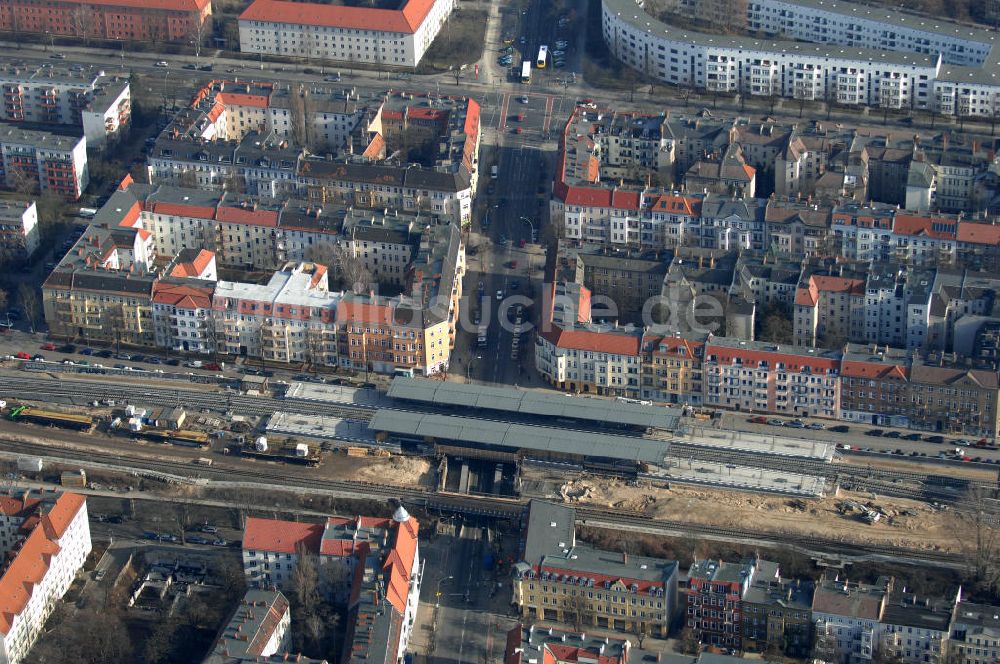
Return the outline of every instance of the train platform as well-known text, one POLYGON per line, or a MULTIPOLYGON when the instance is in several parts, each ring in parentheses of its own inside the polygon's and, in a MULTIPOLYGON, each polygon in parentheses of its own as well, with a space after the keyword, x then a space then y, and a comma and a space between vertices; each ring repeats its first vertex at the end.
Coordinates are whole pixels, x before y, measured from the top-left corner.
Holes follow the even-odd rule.
POLYGON ((358 388, 350 386, 303 382, 292 382, 285 393, 284 399, 288 400, 349 405, 374 408, 389 406, 391 402, 377 390, 370 388, 358 388))
POLYGON ((720 488, 804 496, 823 496, 826 488, 826 479, 818 476, 789 473, 784 471, 755 468, 730 464, 674 458, 670 456, 662 467, 654 467, 648 475, 652 478, 681 483, 701 485, 720 488))
POLYGON ((308 438, 321 440, 340 441, 346 444, 367 445, 372 446, 377 444, 373 433, 368 428, 366 423, 351 419, 327 416, 310 415, 277 411, 268 420, 264 431, 269 435, 281 435, 299 438, 308 438))
POLYGON ((679 430, 669 438, 675 449, 685 446, 705 447, 735 453, 790 457, 831 463, 837 448, 833 443, 788 436, 718 429, 707 427, 694 427, 688 426, 679 430))

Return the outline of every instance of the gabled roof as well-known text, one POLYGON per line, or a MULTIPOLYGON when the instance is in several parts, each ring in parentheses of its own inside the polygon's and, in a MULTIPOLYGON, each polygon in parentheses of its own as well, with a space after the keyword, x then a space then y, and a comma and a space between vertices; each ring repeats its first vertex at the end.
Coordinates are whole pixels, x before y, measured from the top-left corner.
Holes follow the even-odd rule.
POLYGON ((401 10, 391 10, 278 0, 255 0, 239 17, 240 22, 248 20, 289 24, 298 24, 414 34, 424 21, 434 4, 434 0, 408 0, 401 10))
POLYGON ((583 329, 564 329, 558 326, 552 326, 552 330, 542 331, 541 336, 557 347, 621 355, 638 356, 640 351, 641 337, 637 335, 611 331, 601 332, 583 329))
POLYGON ((244 532, 243 545, 243 550, 257 550, 291 554, 296 552, 296 548, 301 545, 309 551, 318 552, 323 530, 323 524, 302 523, 251 517, 247 519, 244 532))
POLYGON ((958 223, 957 241, 977 244, 996 245, 1000 245, 1000 225, 965 222, 958 223))
POLYGON ((891 379, 906 381, 909 375, 909 368, 898 364, 887 364, 850 360, 843 360, 841 367, 841 376, 849 377, 884 380, 891 379))
POLYGON ((957 225, 956 220, 946 219, 939 219, 903 214, 895 214, 893 229, 894 235, 919 236, 942 240, 952 240, 956 239, 957 225), (944 230, 945 226, 951 230, 944 230))

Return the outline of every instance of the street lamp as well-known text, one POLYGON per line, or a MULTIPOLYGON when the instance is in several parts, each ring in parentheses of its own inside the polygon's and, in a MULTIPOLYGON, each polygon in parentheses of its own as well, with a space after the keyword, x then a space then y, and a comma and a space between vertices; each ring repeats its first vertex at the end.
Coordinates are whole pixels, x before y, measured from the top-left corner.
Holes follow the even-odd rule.
POLYGON ((441 587, 442 583, 446 581, 451 580, 455 577, 451 576, 448 576, 440 579, 437 584, 437 589, 435 595, 436 600, 435 604, 435 608, 438 608, 440 604, 440 597, 442 596, 441 587))

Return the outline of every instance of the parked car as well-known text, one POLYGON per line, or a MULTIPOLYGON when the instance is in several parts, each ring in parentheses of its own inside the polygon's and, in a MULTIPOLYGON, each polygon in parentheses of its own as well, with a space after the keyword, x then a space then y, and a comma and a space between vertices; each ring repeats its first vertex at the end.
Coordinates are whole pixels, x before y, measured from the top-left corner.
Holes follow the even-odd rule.
POLYGON ((56 347, 53 343, 49 342, 47 343, 46 343, 41 346, 41 350, 50 351, 55 351, 56 347))
POLYGON ((797 428, 801 429, 806 427, 805 423, 800 420, 796 419, 786 423, 785 426, 789 428, 797 428))
POLYGON ((188 543, 195 544, 199 544, 206 545, 211 544, 211 540, 207 538, 194 535, 196 536, 189 536, 185 538, 188 543))
POLYGON ((162 61, 157 61, 154 66, 162 68, 168 67, 169 66, 167 62, 160 60, 162 61))
POLYGON ((31 359, 35 361, 45 361, 45 359, 43 355, 39 354, 35 354, 31 359))
POLYGON ((89 347, 82 349, 80 352, 81 355, 89 356, 94 354, 94 349, 93 349, 89 347))
POLYGON ((945 442, 944 437, 939 435, 933 435, 926 438, 926 442, 937 444, 941 444, 945 442))
POLYGON ((170 366, 179 366, 181 361, 177 358, 171 358, 167 360, 166 359, 165 363, 170 366))
POLYGON ((822 430, 826 428, 825 424, 814 422, 806 425, 806 428, 813 430, 822 430))
POLYGON ((918 441, 922 439, 921 434, 917 433, 911 433, 901 436, 902 440, 914 441, 918 441))
POLYGON ((146 539, 154 540, 158 540, 160 536, 156 533, 151 531, 147 531, 143 533, 143 537, 146 539))
POLYGON ((228 546, 228 542, 224 539, 220 538, 213 540, 212 545, 217 546, 223 547, 228 546))
POLYGON ((218 528, 208 524, 204 524, 200 529, 200 531, 206 533, 210 534, 214 534, 218 533, 218 528))
POLYGON ((162 360, 160 358, 153 356, 151 356, 146 358, 145 362, 152 364, 161 364, 162 360))
POLYGON ((783 420, 775 418, 772 418, 767 420, 767 424, 774 426, 783 426, 786 424, 783 420))
POLYGON ((886 438, 890 438, 894 439, 901 438, 901 433, 897 431, 889 431, 884 434, 885 439, 886 438))
POLYGON ((113 356, 113 351, 106 349, 95 353, 96 356, 102 358, 109 358, 113 356))
POLYGON ((76 352, 76 347, 72 344, 65 344, 57 349, 59 352, 68 354, 76 352))
POLYGON ((211 371, 221 371, 222 367, 217 363, 211 362, 204 365, 204 369, 211 371))
POLYGON ((25 352, 21 351, 21 352, 16 353, 15 358, 21 360, 29 360, 31 359, 31 355, 25 352))
POLYGON ((968 447, 972 445, 973 444, 969 441, 965 439, 957 439, 951 442, 958 446, 968 447))
POLYGON ((755 416, 747 420, 751 423, 760 424, 768 424, 768 418, 764 416, 755 416))
POLYGON ((884 431, 880 429, 870 429, 865 432, 865 436, 878 437, 883 437, 884 431))

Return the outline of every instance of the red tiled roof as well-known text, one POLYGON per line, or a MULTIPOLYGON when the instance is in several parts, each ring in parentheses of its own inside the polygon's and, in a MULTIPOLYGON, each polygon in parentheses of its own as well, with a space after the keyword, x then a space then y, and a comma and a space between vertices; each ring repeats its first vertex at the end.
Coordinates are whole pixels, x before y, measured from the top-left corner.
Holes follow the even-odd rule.
MULTIPOLYGON (((199 308, 204 309, 211 309, 212 289, 201 288, 185 285, 165 284, 157 281, 153 288, 153 303, 166 304, 187 309, 199 308)), ((178 276, 174 274, 170 276, 178 276)))
POLYGON ((570 662, 568 663, 585 662, 588 664, 620 664, 621 660, 617 657, 612 657, 598 654, 594 651, 570 645, 566 645, 561 643, 545 643, 544 648, 551 653, 553 663, 570 662))
POLYGON ((411 517, 401 523, 394 523, 396 532, 393 548, 387 557, 383 569, 389 573, 389 579, 385 592, 388 600, 400 614, 404 615, 409 591, 409 580, 413 571, 413 567, 417 546, 417 537, 420 523, 411 517))
POLYGON ((225 106, 234 105, 261 108, 268 108, 269 104, 269 98, 265 95, 256 95, 234 92, 221 92, 218 96, 219 101, 225 106))
POLYGON ((218 209, 216 213, 216 219, 221 222, 226 223, 234 223, 264 226, 277 226, 278 218, 278 212, 269 210, 255 210, 236 207, 230 207, 226 206, 218 209))
POLYGON ((180 216, 203 219, 213 219, 215 214, 215 208, 213 207, 188 205, 184 204, 157 202, 155 201, 150 204, 148 210, 156 214, 180 216))
POLYGON ((957 240, 961 242, 992 245, 1000 245, 1000 225, 965 222, 960 222, 958 225, 957 240))
POLYGON ((542 332, 541 336, 558 347, 622 355, 639 356, 641 339, 639 336, 613 332, 598 332, 589 330, 571 329, 564 329, 558 326, 553 326, 551 330, 542 332))
POLYGON ((880 379, 891 378, 903 380, 907 380, 909 375, 909 371, 908 367, 895 364, 886 364, 853 360, 843 360, 841 370, 841 375, 847 377, 852 377, 872 379, 880 379))
POLYGON ((956 229, 957 223, 952 220, 944 219, 938 219, 902 214, 896 214, 893 226, 893 233, 897 235, 918 236, 924 236, 935 239, 946 240, 954 240, 956 236, 956 229), (935 229, 933 224, 949 224, 953 229, 949 232, 935 229))
POLYGON ((652 212, 656 212, 680 214, 691 216, 699 216, 701 209, 701 199, 699 198, 676 195, 663 195, 656 198, 653 202, 651 209, 652 212))
MULTIPOLYGON (((654 581, 617 576, 599 574, 588 570, 582 576, 593 579, 596 588, 603 588, 603 583, 608 582, 613 585, 619 581, 627 586, 638 585, 638 593, 648 593, 651 588, 664 588, 664 583, 661 581, 654 581)), ((582 574, 579 570, 564 569, 557 566, 543 565, 535 567, 538 572, 542 571, 569 576, 578 576, 582 574)))
POLYGON ((252 517, 247 519, 244 532, 243 549, 248 550, 257 550, 284 553, 295 553, 297 548, 300 544, 309 551, 318 552, 323 530, 323 525, 256 518, 252 517))
POLYGON ((783 362, 788 372, 793 373, 801 371, 805 366, 815 373, 820 374, 838 368, 839 360, 831 357, 812 357, 776 351, 761 350, 754 348, 733 348, 713 345, 709 343, 705 349, 706 356, 713 355, 718 363, 727 363, 736 358, 740 359, 745 367, 756 367, 760 362, 767 361, 772 368, 776 362, 783 362))
POLYGON ((393 316, 391 307, 387 305, 364 302, 345 299, 340 302, 337 307, 337 318, 338 322, 344 321, 357 322, 380 323, 389 324, 393 322, 393 316))
POLYGON ((382 133, 376 133, 363 153, 362 157, 373 158, 379 158, 385 146, 385 142, 381 134, 382 133))
POLYGON ((812 307, 817 305, 818 299, 818 293, 814 284, 811 283, 809 288, 797 288, 794 304, 802 306, 808 306, 812 307))
POLYGON ((214 253, 208 250, 201 249, 193 261, 181 263, 175 266, 169 275, 172 277, 188 278, 199 277, 208 266, 214 257, 214 253))
POLYGON ((665 354, 678 355, 678 351, 681 347, 685 349, 684 357, 697 359, 699 357, 696 350, 704 347, 705 341, 693 340, 682 337, 650 335, 642 337, 643 346, 650 343, 654 344, 651 351, 653 355, 665 354), (660 346, 666 346, 665 352, 660 350, 660 346))
POLYGON ((284 0, 255 0, 239 17, 239 21, 250 20, 291 24, 298 24, 414 34, 426 18, 434 4, 434 0, 409 0, 401 10, 391 10, 296 2, 284 0))
POLYGON ((827 275, 814 275, 810 277, 810 282, 815 284, 818 291, 823 292, 845 292, 855 295, 863 295, 865 291, 865 283, 863 280, 827 275))
POLYGON ((23 611, 31 597, 35 586, 40 583, 48 571, 51 559, 61 550, 56 540, 62 537, 71 523, 85 503, 85 498, 79 494, 65 493, 58 497, 47 514, 39 521, 40 525, 33 528, 0 579, 0 634, 8 634, 17 615, 23 611))

